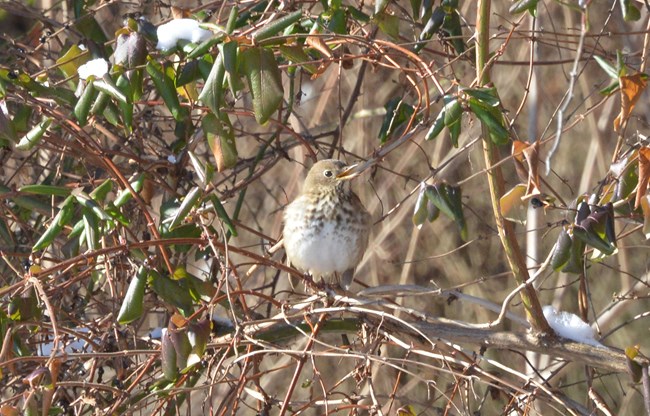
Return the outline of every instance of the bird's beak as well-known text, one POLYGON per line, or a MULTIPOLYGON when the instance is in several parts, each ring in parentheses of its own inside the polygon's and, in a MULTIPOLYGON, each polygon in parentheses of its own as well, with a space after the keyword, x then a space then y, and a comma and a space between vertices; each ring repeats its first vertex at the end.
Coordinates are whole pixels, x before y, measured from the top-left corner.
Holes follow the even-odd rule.
POLYGON ((348 166, 340 173, 336 176, 337 179, 342 180, 349 180, 354 178, 360 175, 362 171, 362 170, 358 169, 360 164, 354 164, 349 166, 348 166))

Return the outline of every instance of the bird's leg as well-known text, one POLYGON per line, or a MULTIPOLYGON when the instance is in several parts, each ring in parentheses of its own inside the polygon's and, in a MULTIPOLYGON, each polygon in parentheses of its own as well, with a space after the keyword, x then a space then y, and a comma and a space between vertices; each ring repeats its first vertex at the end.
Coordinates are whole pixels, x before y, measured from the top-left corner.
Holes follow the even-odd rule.
POLYGON ((348 292, 353 280, 354 270, 354 269, 349 269, 344 272, 343 273, 340 282, 341 288, 348 292))

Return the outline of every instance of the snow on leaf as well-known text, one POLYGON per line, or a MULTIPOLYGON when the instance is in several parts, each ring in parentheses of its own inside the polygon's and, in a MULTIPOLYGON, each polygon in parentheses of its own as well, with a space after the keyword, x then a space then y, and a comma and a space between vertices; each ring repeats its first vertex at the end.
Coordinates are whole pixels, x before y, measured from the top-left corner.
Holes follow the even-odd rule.
POLYGON ((179 41, 183 40, 194 43, 198 43, 208 39, 213 35, 211 31, 201 28, 198 21, 191 19, 175 19, 158 27, 157 29, 158 43, 156 49, 165 51, 172 49, 176 46, 179 41))
POLYGON ((107 61, 103 58, 99 58, 87 62, 79 67, 77 71, 81 79, 85 80, 91 76, 98 78, 102 78, 106 74, 107 74, 109 69, 109 65, 107 61))

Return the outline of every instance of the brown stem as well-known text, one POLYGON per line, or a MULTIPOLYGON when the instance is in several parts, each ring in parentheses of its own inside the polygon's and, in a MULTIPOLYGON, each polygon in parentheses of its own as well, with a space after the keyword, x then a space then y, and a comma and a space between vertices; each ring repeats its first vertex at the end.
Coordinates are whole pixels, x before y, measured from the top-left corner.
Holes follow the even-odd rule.
MULTIPOLYGON (((492 207, 500 239, 508 262, 517 283, 521 284, 527 281, 529 277, 525 259, 518 244, 512 223, 504 219, 500 207, 500 198, 505 192, 503 173, 499 164, 501 157, 498 147, 491 141, 487 127, 482 124, 483 150, 486 167, 492 207)), ((484 86, 490 82, 489 69, 486 64, 489 59, 489 23, 491 0, 479 0, 476 29, 476 67, 478 86, 484 86)), ((532 285, 528 285, 520 293, 526 312, 527 318, 534 330, 544 333, 554 334, 544 317, 536 292, 532 285)))

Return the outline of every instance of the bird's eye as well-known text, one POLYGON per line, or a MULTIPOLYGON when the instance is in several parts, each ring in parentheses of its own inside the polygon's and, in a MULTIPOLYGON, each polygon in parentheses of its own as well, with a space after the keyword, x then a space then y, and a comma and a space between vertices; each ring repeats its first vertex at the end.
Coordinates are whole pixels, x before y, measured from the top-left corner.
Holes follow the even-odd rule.
POLYGON ((329 178, 333 176, 333 172, 330 170, 325 170, 324 172, 324 176, 329 178))

